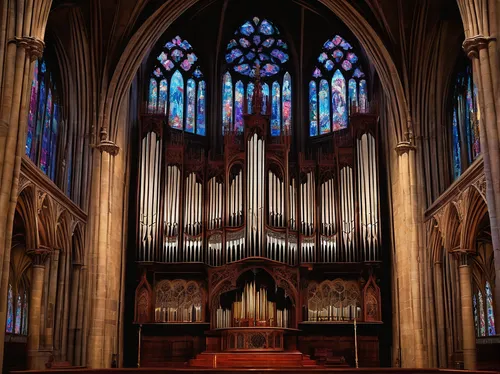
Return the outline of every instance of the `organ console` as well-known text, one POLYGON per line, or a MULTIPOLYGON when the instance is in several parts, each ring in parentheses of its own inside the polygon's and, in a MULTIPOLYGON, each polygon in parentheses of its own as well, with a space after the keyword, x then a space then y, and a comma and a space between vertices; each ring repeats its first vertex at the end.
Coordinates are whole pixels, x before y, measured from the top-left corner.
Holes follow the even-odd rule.
MULTIPOLYGON (((136 323, 177 324, 206 323, 212 333, 202 348, 207 349, 249 350, 260 349, 286 350, 289 345, 283 331, 308 328, 311 324, 358 323, 358 333, 363 330, 362 323, 381 323, 381 300, 377 274, 381 256, 377 129, 377 116, 351 110, 349 128, 335 132, 319 142, 312 153, 295 152, 290 132, 277 136, 270 136, 268 112, 266 105, 262 109, 262 98, 256 93, 250 106, 253 114, 246 114, 243 133, 225 128, 223 152, 220 156, 194 136, 169 128, 164 115, 142 115, 137 200, 137 262, 147 275, 141 280, 136 293, 136 323), (239 345, 239 329, 264 335, 262 346, 249 346, 247 339, 239 345), (270 336, 265 329, 277 329, 270 336)), ((262 92, 258 76, 254 84, 254 93, 262 92)))

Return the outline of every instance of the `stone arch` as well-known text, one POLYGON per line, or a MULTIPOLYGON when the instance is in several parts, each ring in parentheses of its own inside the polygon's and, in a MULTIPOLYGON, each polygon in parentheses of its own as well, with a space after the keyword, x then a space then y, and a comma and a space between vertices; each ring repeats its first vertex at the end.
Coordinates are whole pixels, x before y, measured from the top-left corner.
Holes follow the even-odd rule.
POLYGON ((450 203, 445 207, 444 228, 443 226, 444 234, 444 246, 447 251, 451 251, 455 250, 460 249, 460 236, 462 228, 462 224, 460 220, 459 214, 454 204, 450 203))
POLYGON ((84 265, 84 239, 82 225, 77 223, 72 233, 72 258, 74 264, 79 264, 84 265))
POLYGON ((442 261, 443 243, 443 237, 438 226, 438 224, 435 218, 433 218, 429 221, 430 229, 430 233, 428 241, 428 249, 430 252, 431 267, 434 263, 442 261))
POLYGON ((71 246, 70 230, 71 218, 68 212, 65 209, 59 216, 57 220, 56 229, 56 233, 54 245, 60 250, 66 252, 70 250, 71 246))
POLYGON ((52 200, 45 192, 39 191, 38 195, 37 220, 38 247, 51 248, 54 246, 55 242, 56 225, 54 204, 52 200))
MULTIPOLYGON (((149 51, 160 38, 166 29, 183 13, 198 2, 198 0, 168 0, 163 3, 138 29, 128 43, 117 64, 108 86, 107 95, 103 95, 99 106, 100 110, 98 116, 100 128, 107 132, 112 141, 116 139, 120 125, 119 118, 120 107, 129 91, 130 86, 139 67, 149 51)), ((380 78, 381 84, 388 96, 389 111, 396 125, 394 129, 397 142, 404 140, 408 133, 409 111, 402 83, 396 66, 389 52, 383 42, 374 29, 353 6, 342 0, 321 0, 319 1, 333 12, 353 33, 366 52, 369 59, 374 66, 380 78)))
POLYGON ((37 211, 36 206, 35 191, 33 186, 26 186, 20 193, 18 197, 15 214, 19 214, 20 219, 23 221, 25 230, 25 237, 26 249, 35 249, 38 244, 36 214, 37 211))
POLYGON ((475 242, 480 225, 483 219, 488 213, 488 208, 486 202, 479 192, 475 189, 472 189, 468 197, 467 212, 464 217, 463 228, 461 235, 460 242, 461 248, 469 250, 475 250, 476 246, 475 242))

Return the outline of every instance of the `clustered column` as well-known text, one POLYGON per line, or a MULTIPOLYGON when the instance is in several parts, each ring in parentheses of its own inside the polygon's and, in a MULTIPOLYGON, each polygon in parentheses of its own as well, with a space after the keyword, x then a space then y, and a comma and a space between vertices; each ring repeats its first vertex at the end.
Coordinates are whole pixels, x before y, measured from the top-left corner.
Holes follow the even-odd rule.
POLYGON ((466 370, 476 370, 476 338, 474 321, 472 293, 471 272, 471 268, 469 262, 469 256, 468 251, 461 251, 459 254, 460 258, 459 273, 462 318, 463 334, 463 344, 464 366, 466 370))

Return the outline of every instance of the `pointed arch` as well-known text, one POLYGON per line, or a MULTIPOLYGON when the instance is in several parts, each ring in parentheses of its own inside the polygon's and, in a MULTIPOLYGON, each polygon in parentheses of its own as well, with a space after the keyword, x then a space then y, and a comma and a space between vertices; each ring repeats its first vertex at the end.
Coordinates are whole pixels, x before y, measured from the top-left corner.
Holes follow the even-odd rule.
POLYGON ((464 227, 460 239, 462 248, 470 250, 475 250, 476 246, 476 239, 480 225, 483 219, 488 216, 488 208, 486 202, 481 195, 475 188, 471 188, 467 197, 468 200, 466 205, 467 209, 464 219, 464 227))

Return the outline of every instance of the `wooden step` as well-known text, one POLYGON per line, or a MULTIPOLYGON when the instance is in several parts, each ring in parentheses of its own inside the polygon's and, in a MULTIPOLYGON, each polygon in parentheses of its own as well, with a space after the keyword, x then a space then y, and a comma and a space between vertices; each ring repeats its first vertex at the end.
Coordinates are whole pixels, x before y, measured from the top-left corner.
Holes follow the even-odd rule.
POLYGON ((189 366, 193 367, 216 368, 270 368, 287 367, 285 368, 305 367, 309 368, 318 367, 317 363, 308 356, 304 355, 300 352, 279 352, 273 353, 267 352, 263 353, 247 352, 225 352, 219 353, 209 352, 205 352, 196 356, 196 358, 190 360, 189 366))

